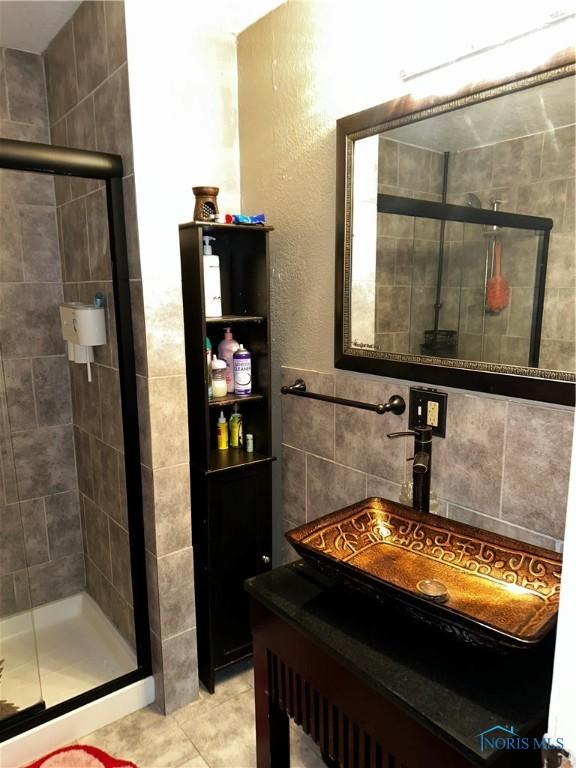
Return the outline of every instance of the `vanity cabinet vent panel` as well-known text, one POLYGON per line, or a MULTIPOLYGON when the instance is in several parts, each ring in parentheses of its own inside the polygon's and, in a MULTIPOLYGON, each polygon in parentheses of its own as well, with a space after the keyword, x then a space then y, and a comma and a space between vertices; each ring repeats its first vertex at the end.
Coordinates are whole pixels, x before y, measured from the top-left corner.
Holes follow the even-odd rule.
POLYGON ((192 512, 199 673, 201 681, 210 692, 214 692, 215 672, 230 664, 252 654, 248 599, 243 586, 244 580, 271 568, 271 438, 270 381, 269 264, 268 237, 271 227, 189 223, 180 226, 180 242, 185 335, 192 512), (205 344, 207 336, 215 353, 227 326, 232 328, 235 338, 250 351, 252 366, 252 395, 209 400, 205 344), (222 318, 205 318, 202 237, 213 236, 212 251, 220 257, 222 318), (254 434, 254 453, 249 454, 242 448, 218 450, 216 444, 217 419, 222 409, 229 420, 234 403, 239 404, 243 419, 244 434, 254 434))

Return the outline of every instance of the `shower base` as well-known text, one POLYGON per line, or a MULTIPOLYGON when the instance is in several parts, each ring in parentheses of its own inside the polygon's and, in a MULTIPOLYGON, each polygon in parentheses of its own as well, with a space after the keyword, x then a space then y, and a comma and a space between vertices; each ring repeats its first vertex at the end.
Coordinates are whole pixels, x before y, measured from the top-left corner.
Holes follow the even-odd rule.
POLYGON ((50 707, 131 671, 137 667, 135 654, 91 597, 85 592, 43 605, 33 610, 35 633, 30 630, 29 612, 0 620, 0 657, 5 659, 0 698, 14 703, 21 710, 38 702, 40 691, 46 707, 50 707), (36 663, 35 640, 38 654, 38 667, 36 663))

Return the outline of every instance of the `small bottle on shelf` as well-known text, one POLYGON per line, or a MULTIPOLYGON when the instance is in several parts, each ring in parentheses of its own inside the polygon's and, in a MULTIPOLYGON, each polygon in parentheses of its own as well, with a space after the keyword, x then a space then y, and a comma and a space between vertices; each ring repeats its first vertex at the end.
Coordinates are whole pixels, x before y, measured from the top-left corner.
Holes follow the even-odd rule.
POLYGON ((229 422, 230 442, 229 440, 230 447, 239 447, 243 446, 243 420, 242 415, 239 411, 238 403, 233 406, 233 412, 230 418, 229 422))
POLYGON ((247 433, 249 434, 246 434, 246 452, 249 453, 253 453, 254 451, 253 435, 251 433, 247 433))
POLYGON ((251 382, 252 378, 251 371, 251 356, 241 343, 233 355, 234 385, 234 393, 237 395, 249 395, 252 391, 251 382))
POLYGON ((227 450, 229 445, 228 440, 228 425, 223 411, 221 410, 217 425, 217 446, 219 450, 227 450))
POLYGON ((226 374, 226 364, 223 360, 219 360, 215 354, 212 359, 211 369, 212 367, 212 395, 214 399, 219 398, 223 398, 227 396, 227 386, 225 372, 226 374))

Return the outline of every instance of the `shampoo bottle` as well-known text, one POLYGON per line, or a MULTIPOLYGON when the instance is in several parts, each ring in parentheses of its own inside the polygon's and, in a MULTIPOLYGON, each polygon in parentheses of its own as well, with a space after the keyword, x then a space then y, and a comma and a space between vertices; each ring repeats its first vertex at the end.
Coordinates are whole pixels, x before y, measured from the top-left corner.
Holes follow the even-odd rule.
POLYGON ((235 404, 233 408, 233 412, 230 418, 229 423, 230 440, 229 441, 230 447, 239 447, 243 446, 243 422, 241 413, 240 415, 238 404, 235 404))
POLYGON ((220 269, 219 257, 212 253, 212 248, 209 242, 216 238, 209 236, 204 236, 203 259, 204 290, 205 308, 206 317, 222 317, 221 292, 220 269))
POLYGON ((225 416, 223 411, 221 410, 217 425, 217 446, 219 450, 224 450, 228 449, 228 427, 225 416))
POLYGON ((233 356, 234 382, 234 393, 237 395, 247 395, 251 394, 251 356, 241 343, 238 349, 233 356))
POLYGON ((233 361, 233 357, 239 346, 238 342, 233 337, 232 331, 230 327, 226 328, 225 327, 224 338, 218 345, 218 354, 220 358, 226 362, 226 371, 227 393, 234 393, 234 382, 233 361))

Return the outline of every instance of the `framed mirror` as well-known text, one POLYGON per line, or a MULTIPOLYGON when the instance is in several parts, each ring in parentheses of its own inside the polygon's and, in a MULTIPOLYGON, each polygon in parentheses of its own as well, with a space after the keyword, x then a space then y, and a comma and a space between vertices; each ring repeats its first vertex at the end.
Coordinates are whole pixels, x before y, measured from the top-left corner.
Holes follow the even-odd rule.
POLYGON ((418 101, 405 97, 344 118, 337 122, 337 175, 335 367, 428 383, 573 405, 576 364, 576 270, 574 209, 575 155, 575 70, 572 52, 557 58, 554 68, 536 70, 517 79, 467 88, 449 99, 430 98, 418 101))

